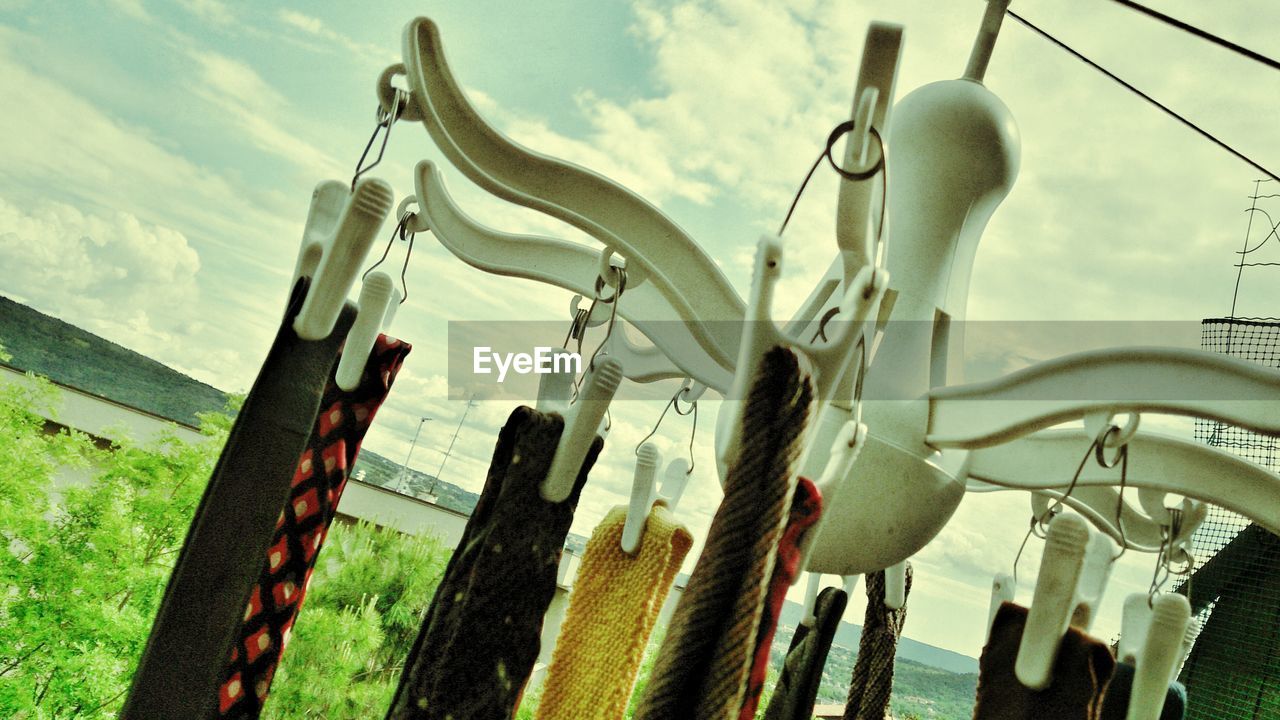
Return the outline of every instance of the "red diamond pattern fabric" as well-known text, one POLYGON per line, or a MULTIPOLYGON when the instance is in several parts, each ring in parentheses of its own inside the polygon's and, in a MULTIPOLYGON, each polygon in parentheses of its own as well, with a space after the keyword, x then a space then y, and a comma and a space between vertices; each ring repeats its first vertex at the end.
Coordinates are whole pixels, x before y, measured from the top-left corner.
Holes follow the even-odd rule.
POLYGON ((289 633, 301 608, 310 576, 363 438, 411 347, 400 340, 379 336, 359 385, 351 392, 342 391, 330 377, 307 447, 298 461, 289 498, 279 517, 276 533, 245 612, 244 620, 219 692, 219 715, 223 719, 250 720, 258 718, 270 688, 270 683, 288 640, 289 633))

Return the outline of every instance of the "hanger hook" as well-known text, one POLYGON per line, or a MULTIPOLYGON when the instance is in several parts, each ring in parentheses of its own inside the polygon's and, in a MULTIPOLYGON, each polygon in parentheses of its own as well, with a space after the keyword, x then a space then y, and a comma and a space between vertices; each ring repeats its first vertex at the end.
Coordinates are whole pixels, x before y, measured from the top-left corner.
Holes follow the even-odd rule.
POLYGON ((416 215, 402 203, 401 214, 381 257, 362 274, 361 279, 364 280, 369 274, 386 260, 392 246, 397 238, 403 241, 407 240, 408 246, 401 272, 402 293, 398 304, 402 304, 408 299, 407 282, 407 270, 413 250, 416 231, 410 229, 410 224, 416 215))
POLYGON ((375 114, 376 122, 375 127, 359 159, 352 179, 351 186, 353 192, 360 177, 374 168, 382 161, 389 139, 392 126, 402 113, 404 108, 408 103, 409 93, 403 89, 395 88, 394 97, 390 110, 379 101, 375 114), (366 166, 365 162, 376 140, 382 132, 382 140, 376 158, 366 166))
POLYGON ((692 380, 687 377, 679 389, 675 392, 663 409, 657 421, 651 430, 635 447, 635 453, 638 457, 642 445, 657 433, 668 411, 673 409, 678 416, 687 416, 692 414, 692 428, 689 443, 689 465, 685 475, 691 475, 695 466, 694 447, 697 432, 698 412, 698 400, 689 401, 689 408, 683 411, 679 408, 679 400, 690 391, 692 380))
MULTIPOLYGON (((776 234, 781 236, 785 230, 803 193, 817 168, 825 158, 833 169, 844 179, 852 181, 861 181, 873 177, 887 166, 884 141, 877 129, 872 125, 867 127, 868 134, 876 140, 878 151, 875 161, 864 168, 850 170, 840 167, 833 157, 833 148, 840 137, 854 130, 856 126, 855 120, 848 120, 839 124, 830 132, 823 150, 815 160, 802 181, 776 234)), ((878 245, 885 220, 883 215, 884 197, 887 193, 887 182, 886 192, 882 194, 882 213, 877 239, 878 245)))
MULTIPOLYGON (((603 276, 598 275, 594 287, 593 299, 586 311, 585 315, 588 321, 598 303, 604 302, 610 305, 610 314, 607 322, 604 336, 593 352, 583 373, 574 384, 573 399, 576 398, 587 371, 591 370, 599 356, 606 353, 602 352, 615 329, 619 301, 626 288, 627 282, 627 275, 625 267, 613 267, 616 277, 616 289, 610 297, 606 298, 602 295, 606 282, 603 276)), ((579 355, 583 339, 579 336, 578 343, 579 355)), ((584 320, 581 336, 585 334, 585 327, 587 320, 584 320)), ((573 322, 577 324, 577 315, 573 322)), ((571 326, 571 335, 574 330, 571 326)))

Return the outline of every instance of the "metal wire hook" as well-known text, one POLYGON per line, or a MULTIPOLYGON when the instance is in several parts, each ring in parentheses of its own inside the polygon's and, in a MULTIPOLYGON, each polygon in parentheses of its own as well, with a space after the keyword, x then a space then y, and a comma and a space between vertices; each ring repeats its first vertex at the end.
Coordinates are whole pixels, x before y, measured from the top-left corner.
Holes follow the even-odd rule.
POLYGON ((698 417, 698 404, 696 400, 691 402, 689 409, 682 412, 679 406, 679 399, 689 388, 690 381, 686 379, 684 383, 673 395, 664 408, 653 428, 635 447, 635 453, 638 457, 642 445, 657 433, 668 411, 674 408, 677 415, 682 416, 692 415, 692 428, 689 443, 689 465, 686 475, 691 475, 695 466, 694 451, 694 444, 696 437, 698 417))
POLYGON ((408 299, 407 282, 407 271, 414 245, 415 231, 408 231, 408 223, 415 215, 410 211, 406 210, 402 213, 381 257, 361 275, 363 281, 369 274, 386 260, 390 250, 396 239, 407 240, 408 246, 400 276, 402 285, 402 294, 398 304, 402 304, 408 299))
POLYGON ((376 123, 375 128, 368 141, 357 163, 351 184, 351 188, 353 192, 360 177, 374 168, 382 161, 391 132, 391 127, 400 116, 408 102, 409 92, 396 87, 393 102, 393 108, 389 111, 379 103, 375 113, 376 123), (370 165, 364 166, 365 161, 379 134, 384 131, 383 138, 376 157, 370 165))

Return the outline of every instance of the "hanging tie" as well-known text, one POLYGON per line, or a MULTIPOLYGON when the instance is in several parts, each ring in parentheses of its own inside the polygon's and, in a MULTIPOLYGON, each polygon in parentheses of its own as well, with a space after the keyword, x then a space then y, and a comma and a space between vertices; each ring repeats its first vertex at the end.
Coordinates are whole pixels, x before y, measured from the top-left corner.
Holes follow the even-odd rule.
POLYGON ((734 720, 742 707, 762 612, 779 540, 783 532, 794 489, 793 470, 799 456, 813 396, 812 383, 793 350, 775 347, 765 354, 744 402, 741 450, 726 477, 724 497, 713 518, 704 549, 673 616, 636 716, 636 720, 734 720))
POLYGON ((543 500, 538 489, 549 469, 563 426, 563 419, 522 406, 514 411, 501 431, 481 497, 448 564, 407 661, 388 715, 387 720, 493 720, 511 717, 539 654, 542 619, 555 593, 562 550, 583 485, 604 443, 599 437, 592 444, 569 497, 560 503, 543 500))
POLYGON ((821 684, 825 663, 847 605, 848 595, 840 588, 828 587, 819 594, 814 608, 815 620, 812 626, 801 624, 795 631, 777 684, 765 712, 764 720, 810 720, 821 684))
POLYGON ((647 518, 641 543, 634 557, 620 548, 627 507, 614 508, 595 530, 587 544, 547 676, 537 714, 538 720, 621 720, 624 716, 648 640, 668 593, 692 543, 692 535, 661 505, 655 505, 647 518))
POLYGON ((892 687, 896 649, 906 618, 905 599, 911 588, 913 572, 909 563, 906 568, 906 582, 903 607, 895 611, 885 606, 885 571, 879 571, 866 575, 865 580, 868 603, 845 711, 843 716, 844 720, 884 720, 888 710, 892 687))

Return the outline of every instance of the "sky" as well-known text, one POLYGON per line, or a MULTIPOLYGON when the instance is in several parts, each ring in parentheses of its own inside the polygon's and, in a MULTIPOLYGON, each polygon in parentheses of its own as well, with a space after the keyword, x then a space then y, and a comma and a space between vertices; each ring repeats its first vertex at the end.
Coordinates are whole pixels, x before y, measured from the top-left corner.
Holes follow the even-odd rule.
MULTIPOLYGON (((221 0, 88 0, 74 4, 0 0, 0 97, 6 98, 0 155, 0 292, 97 333, 225 390, 247 390, 275 333, 313 186, 324 179, 348 180, 374 124, 374 80, 400 58, 401 28, 419 14, 438 22, 450 62, 467 95, 488 120, 521 144, 602 172, 641 194, 685 228, 745 296, 756 238, 775 227, 830 127, 847 117, 866 23, 876 19, 906 27, 897 94, 961 74, 984 7, 980 0, 791 0, 642 0, 634 3, 530 2, 238 3, 221 0)), ((985 80, 1018 120, 1022 157, 1017 183, 986 229, 975 263, 968 307, 970 320, 1197 321, 1228 312, 1257 173, 1011 21, 1006 22, 985 80)), ((1269 167, 1280 168, 1280 75, 1103 0, 1016 0, 1014 9, 1269 167)), ((462 320, 568 321, 568 292, 526 281, 487 275, 460 263, 428 235, 419 235, 406 278, 411 295, 392 330, 415 346, 365 447, 399 460, 423 417, 429 417, 411 465, 436 473, 465 406, 447 394, 447 323, 462 320)), ((1030 512, 1024 494, 999 493, 969 497, 940 537, 918 555, 907 636, 975 657, 981 648, 991 577, 1011 567, 1030 512)), ((394 125, 386 157, 373 174, 390 182, 399 198, 412 192, 412 166, 423 157, 437 162, 458 205, 491 228, 594 242, 558 221, 490 197, 451 168, 421 127, 405 121, 394 125)), ((795 309, 834 255, 835 177, 819 171, 787 231, 787 263, 777 305, 779 317, 795 309)), ((634 447, 657 421, 661 399, 618 406, 606 448, 580 504, 573 530, 584 535, 629 492, 634 447)), ((1273 57, 1280 54, 1280 6, 1260 0, 1213 3, 1151 0, 1154 7, 1273 57)), ((512 409, 509 403, 481 402, 458 433, 442 479, 479 491, 498 428, 512 409)), ((712 430, 717 404, 707 400, 695 438, 696 471, 680 511, 682 519, 701 537, 721 494, 713 472, 712 430)), ((1096 631, 1114 635, 1124 594, 1146 589, 1153 559, 1131 552, 1117 564, 1096 631)), ((1238 315, 1276 315, 1276 281, 1257 269, 1242 277, 1238 315)), ((654 441, 669 460, 689 444, 690 419, 668 417, 654 441)), ((1009 369, 1057 354, 1048 344, 1006 358, 1009 369)), ((1033 573, 1040 544, 1032 540, 1021 568, 1033 573)), ((847 618, 859 623, 864 606, 854 598, 847 618)), ((1268 237, 1259 220, 1252 239, 1268 237)))

